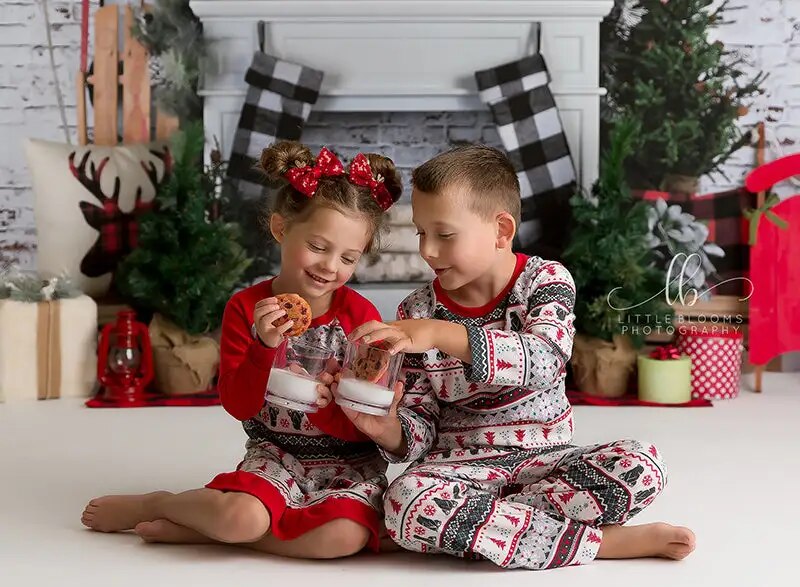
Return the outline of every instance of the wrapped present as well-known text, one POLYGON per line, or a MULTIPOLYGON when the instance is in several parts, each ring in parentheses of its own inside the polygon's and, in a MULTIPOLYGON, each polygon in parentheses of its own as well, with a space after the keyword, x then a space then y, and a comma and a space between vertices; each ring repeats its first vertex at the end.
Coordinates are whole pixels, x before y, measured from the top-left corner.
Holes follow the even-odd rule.
POLYGON ((738 397, 742 365, 743 341, 743 333, 729 326, 713 325, 693 325, 679 329, 676 345, 679 351, 691 357, 692 369, 692 397, 696 399, 730 399, 738 397))
POLYGON ((638 398, 643 401, 665 404, 680 404, 689 402, 692 395, 691 372, 691 358, 680 353, 677 348, 671 345, 667 345, 656 349, 648 355, 639 355, 637 359, 638 377, 638 398))
POLYGON ((91 395, 96 382, 97 307, 95 301, 68 286, 57 278, 45 282, 34 276, 15 276, 11 278, 0 278, 0 401, 10 402, 18 400, 50 399, 64 397, 87 397, 91 395))

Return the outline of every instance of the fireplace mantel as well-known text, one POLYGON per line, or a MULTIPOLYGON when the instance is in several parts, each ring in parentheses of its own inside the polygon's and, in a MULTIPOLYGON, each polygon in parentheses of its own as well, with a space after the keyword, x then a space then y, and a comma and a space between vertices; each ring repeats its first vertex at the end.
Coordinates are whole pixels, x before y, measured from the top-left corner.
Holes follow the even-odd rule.
POLYGON ((611 9, 614 0, 191 0, 191 6, 195 13, 204 20, 241 18, 250 19, 255 12, 274 21, 304 19, 351 20, 355 19, 376 20, 419 20, 438 19, 445 20, 474 18, 483 21, 527 20, 533 17, 551 19, 572 17, 602 19, 611 9))
POLYGON ((257 47, 257 21, 266 21, 266 50, 276 56, 324 70, 325 77, 317 109, 333 111, 437 111, 484 109, 477 97, 473 73, 520 57, 534 50, 532 38, 533 23, 541 22, 541 51, 548 63, 554 92, 582 184, 589 185, 597 175, 598 156, 599 100, 603 90, 599 86, 599 23, 614 3, 608 0, 190 0, 191 7, 203 23, 210 53, 208 68, 201 90, 205 100, 205 123, 209 134, 218 136, 227 154, 245 93, 244 74, 257 47))

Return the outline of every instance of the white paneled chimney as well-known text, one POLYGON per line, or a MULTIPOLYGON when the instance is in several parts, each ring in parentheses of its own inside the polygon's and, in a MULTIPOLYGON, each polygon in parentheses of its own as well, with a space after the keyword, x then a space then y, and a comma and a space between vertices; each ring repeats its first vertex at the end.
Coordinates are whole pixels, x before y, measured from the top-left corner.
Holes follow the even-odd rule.
POLYGON ((220 138, 226 155, 229 151, 245 92, 244 74, 257 47, 257 21, 266 21, 266 50, 275 56, 325 71, 321 97, 315 109, 332 111, 439 111, 484 109, 477 96, 473 73, 478 70, 514 60, 534 50, 532 39, 533 23, 541 22, 541 48, 552 77, 552 86, 582 185, 589 186, 598 173, 599 101, 603 90, 599 86, 599 23, 612 7, 611 0, 191 0, 191 7, 202 21, 210 52, 209 68, 202 87, 207 132, 220 138))

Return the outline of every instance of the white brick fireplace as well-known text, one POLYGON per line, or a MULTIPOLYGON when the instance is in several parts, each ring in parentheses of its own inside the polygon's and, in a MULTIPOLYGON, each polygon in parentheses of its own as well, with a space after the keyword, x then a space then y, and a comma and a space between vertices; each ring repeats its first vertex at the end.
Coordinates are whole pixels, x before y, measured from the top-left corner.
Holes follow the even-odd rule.
POLYGON ((325 71, 322 95, 314 109, 324 112, 472 111, 485 109, 477 97, 473 72, 521 57, 533 50, 533 23, 541 22, 541 51, 547 60, 553 80, 551 85, 563 120, 581 183, 588 186, 598 174, 599 99, 603 91, 598 85, 599 23, 613 5, 610 0, 191 0, 191 7, 203 22, 211 59, 201 91, 205 98, 205 125, 209 136, 217 136, 228 154, 245 93, 244 74, 257 47, 257 21, 266 21, 266 50, 274 55, 325 71))
MULTIPOLYGON (((536 49, 536 30, 540 30, 540 47, 552 76, 551 88, 558 104, 581 185, 589 186, 597 176, 599 153, 599 104, 603 90, 599 86, 599 23, 614 4, 609 0, 191 0, 191 7, 202 21, 210 55, 201 90, 204 99, 204 119, 207 136, 219 138, 224 154, 228 155, 246 91, 244 76, 258 47, 257 22, 265 21, 265 50, 272 55, 325 71, 321 95, 302 137, 314 147, 327 144, 345 157, 366 147, 392 156, 407 179, 410 169, 456 141, 478 141, 500 145, 487 110, 478 98, 473 72, 520 58, 536 49)), ((354 286, 370 298, 386 318, 392 318, 398 304, 416 284, 373 283, 354 286)))

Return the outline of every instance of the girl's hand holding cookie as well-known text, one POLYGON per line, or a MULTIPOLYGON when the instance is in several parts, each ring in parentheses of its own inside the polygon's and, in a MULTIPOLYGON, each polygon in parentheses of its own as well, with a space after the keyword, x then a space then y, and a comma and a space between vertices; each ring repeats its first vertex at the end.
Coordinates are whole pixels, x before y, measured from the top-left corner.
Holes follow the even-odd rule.
POLYGON ((285 333, 291 330, 295 323, 290 320, 276 327, 273 323, 277 320, 286 315, 286 311, 280 306, 276 297, 271 297, 258 301, 255 306, 253 318, 257 335, 264 345, 273 348, 279 346, 284 339, 285 333))

